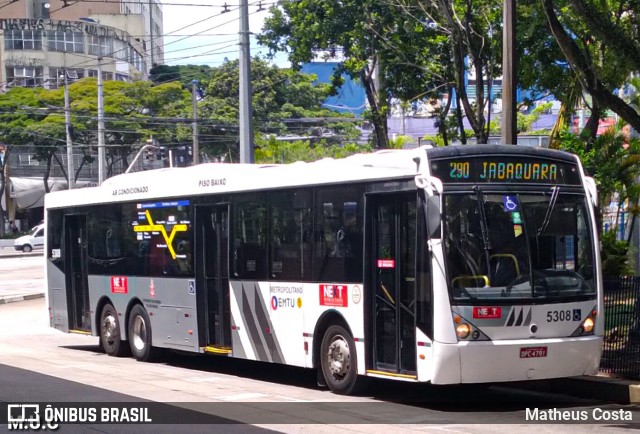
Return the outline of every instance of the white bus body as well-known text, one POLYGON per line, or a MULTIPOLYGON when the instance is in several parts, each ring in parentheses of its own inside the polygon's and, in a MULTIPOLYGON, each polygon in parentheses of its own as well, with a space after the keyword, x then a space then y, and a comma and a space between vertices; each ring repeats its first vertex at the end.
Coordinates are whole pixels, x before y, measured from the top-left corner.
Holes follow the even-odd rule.
POLYGON ((128 345, 138 360, 149 360, 155 347, 215 354, 317 369, 334 393, 351 393, 361 377, 370 376, 442 384, 498 382, 595 374, 598 370, 604 325, 601 275, 594 212, 595 194, 576 157, 562 152, 525 147, 479 145, 466 147, 385 151, 333 160, 283 165, 203 164, 187 168, 172 168, 115 176, 97 187, 50 193, 45 198, 47 234, 45 253, 51 326, 62 331, 97 335, 108 354, 117 355, 128 345))

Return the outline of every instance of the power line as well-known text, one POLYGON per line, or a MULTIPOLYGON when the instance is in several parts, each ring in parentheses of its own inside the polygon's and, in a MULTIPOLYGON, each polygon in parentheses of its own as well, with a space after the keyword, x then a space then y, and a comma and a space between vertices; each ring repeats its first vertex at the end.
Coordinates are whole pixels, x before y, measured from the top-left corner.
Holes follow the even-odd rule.
MULTIPOLYGON (((163 3, 156 2, 157 5, 162 6, 175 6, 198 7, 222 8, 235 7, 239 7, 239 4, 227 4, 226 1, 224 5, 214 4, 181 3, 171 3, 161 2, 163 3)), ((70 7, 76 4, 81 3, 95 3, 118 4, 132 4, 139 5, 144 4, 139 1, 119 0, 77 0, 67 5, 62 7, 70 7)), ((258 5, 259 7, 273 5, 277 4, 277 2, 258 1, 251 4, 252 5, 258 5)))

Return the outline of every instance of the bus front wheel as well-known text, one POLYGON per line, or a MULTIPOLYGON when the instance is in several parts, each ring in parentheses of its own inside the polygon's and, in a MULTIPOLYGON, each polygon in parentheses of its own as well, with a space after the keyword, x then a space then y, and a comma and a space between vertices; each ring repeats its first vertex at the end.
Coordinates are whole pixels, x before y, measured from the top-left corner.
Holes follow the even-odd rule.
POLYGON ((343 327, 339 325, 332 325, 326 330, 321 344, 320 357, 321 367, 322 373, 327 385, 331 391, 337 394, 347 395, 355 392, 357 381, 358 383, 357 366, 357 357, 354 341, 349 332, 343 327))
POLYGON ((154 354, 152 346, 152 334, 150 320, 146 310, 140 305, 135 305, 130 312, 128 327, 128 338, 132 354, 139 361, 149 361, 153 358, 154 354))
POLYGON ((103 307, 100 319, 100 342, 102 347, 106 353, 111 356, 123 356, 125 352, 125 346, 122 342, 117 312, 114 307, 108 303, 103 307))

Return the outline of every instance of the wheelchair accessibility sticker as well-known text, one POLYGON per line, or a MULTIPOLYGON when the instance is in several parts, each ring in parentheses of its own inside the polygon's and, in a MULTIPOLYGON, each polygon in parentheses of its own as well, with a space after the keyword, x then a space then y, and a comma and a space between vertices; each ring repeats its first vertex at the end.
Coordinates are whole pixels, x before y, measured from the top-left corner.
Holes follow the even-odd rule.
POLYGON ((517 211, 519 210, 519 206, 517 196, 516 196, 507 195, 503 196, 503 203, 504 211, 507 212, 512 212, 517 211))

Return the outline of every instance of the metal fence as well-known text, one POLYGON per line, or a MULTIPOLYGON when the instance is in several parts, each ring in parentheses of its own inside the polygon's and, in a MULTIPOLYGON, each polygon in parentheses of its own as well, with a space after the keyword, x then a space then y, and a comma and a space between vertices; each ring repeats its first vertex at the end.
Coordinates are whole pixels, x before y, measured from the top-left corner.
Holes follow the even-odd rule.
POLYGON ((604 282, 605 328, 603 352, 600 367, 601 372, 609 373, 630 379, 640 379, 640 276, 606 276, 604 282))

